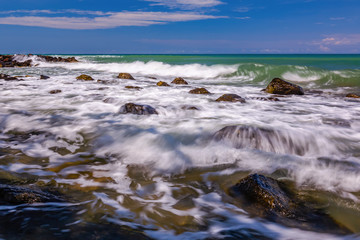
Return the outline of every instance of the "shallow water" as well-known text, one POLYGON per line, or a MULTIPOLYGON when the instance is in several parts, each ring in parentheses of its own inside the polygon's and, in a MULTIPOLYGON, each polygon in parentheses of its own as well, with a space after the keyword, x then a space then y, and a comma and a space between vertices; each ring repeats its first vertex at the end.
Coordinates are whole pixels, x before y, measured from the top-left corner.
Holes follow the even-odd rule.
MULTIPOLYGON (((227 189, 249 173, 259 173, 295 183, 293 188, 305 198, 316 199, 317 207, 326 209, 328 214, 352 231, 347 238, 357 238, 360 231, 360 101, 344 97, 349 92, 360 93, 360 57, 356 55, 324 56, 228 56, 168 56, 154 55, 94 56, 76 56, 80 63, 45 63, 32 56, 38 65, 31 68, 0 68, 1 73, 23 76, 21 81, 0 81, 0 174, 19 182, 52 188, 68 198, 70 203, 58 206, 52 203, 33 206, 1 206, 0 214, 14 223, 17 216, 39 220, 36 214, 28 216, 30 211, 55 212, 64 219, 60 224, 55 220, 47 220, 51 230, 43 234, 65 237, 88 226, 101 226, 105 223, 131 227, 157 239, 206 239, 230 236, 234 238, 296 239, 342 239, 344 236, 302 230, 284 226, 251 216, 227 195, 227 189), (261 91, 273 77, 281 77, 305 87, 305 96, 277 96, 280 101, 274 102, 257 99, 270 96, 261 91), (224 127, 236 125, 276 132, 275 136, 257 134, 262 141, 259 145, 246 141, 246 136, 215 140, 213 134, 224 127), (142 116, 118 113, 121 106, 129 102, 152 105, 159 115, 142 116), (234 93, 246 98, 246 103, 219 103, 214 100, 225 93, 234 93), (177 76, 184 77, 190 85, 155 86, 158 81, 170 82, 177 76), (212 95, 194 95, 187 92, 196 87, 206 87, 212 95), (130 72, 136 80, 116 79, 118 72, 130 72), (75 80, 79 74, 90 74, 96 81, 75 80), (127 85, 143 87, 139 90, 124 89, 127 85), (50 76, 48 80, 39 80, 39 74, 50 76), (200 110, 186 110, 183 106, 194 106, 200 110), (97 83, 97 79, 110 80, 108 84, 97 83), (61 93, 49 94, 57 88, 61 93)), ((29 233, 32 221, 24 221, 20 225, 29 233)), ((10 238, 11 232, 3 230, 4 238, 10 238)))

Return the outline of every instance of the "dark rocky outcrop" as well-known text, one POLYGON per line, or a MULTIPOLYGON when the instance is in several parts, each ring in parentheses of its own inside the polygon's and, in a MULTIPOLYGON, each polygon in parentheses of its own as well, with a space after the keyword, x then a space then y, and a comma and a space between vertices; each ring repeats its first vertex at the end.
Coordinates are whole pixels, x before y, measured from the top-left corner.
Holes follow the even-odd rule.
POLYGON ((16 77, 12 77, 10 76, 6 78, 3 80, 8 81, 20 81, 23 79, 19 79, 16 77))
POLYGON ((135 80, 131 74, 127 73, 118 73, 120 74, 116 77, 122 79, 126 79, 135 80))
POLYGON ((78 80, 90 81, 94 80, 91 76, 83 74, 75 78, 78 80))
POLYGON ((51 77, 44 75, 40 75, 40 79, 45 80, 45 79, 49 79, 51 77))
POLYGON ((157 86, 171 86, 167 83, 162 81, 158 81, 160 82, 157 82, 157 86))
POLYGON ((128 113, 140 115, 145 115, 158 114, 158 113, 155 108, 152 107, 148 105, 142 105, 131 103, 127 103, 120 108, 119 113, 124 114, 128 114, 128 113))
POLYGON ((63 92, 61 91, 63 90, 55 89, 57 90, 52 90, 48 92, 51 94, 55 94, 63 92))
POLYGON ((240 96, 236 94, 225 94, 223 95, 217 99, 215 100, 218 102, 226 101, 227 102, 239 102, 244 103, 246 102, 245 99, 240 96))
POLYGON ((27 60, 23 62, 16 61, 14 58, 14 55, 0 55, 0 67, 30 67, 32 62, 32 60, 27 60))
POLYGON ((224 141, 230 144, 235 148, 245 148, 261 150, 263 151, 287 154, 293 154, 303 156, 310 148, 312 144, 308 141, 303 141, 295 136, 287 133, 286 131, 249 126, 228 126, 223 128, 215 133, 213 137, 214 141, 224 141))
POLYGON ((257 174, 252 174, 242 179, 236 184, 229 188, 228 194, 239 201, 244 209, 252 215, 259 216, 288 226, 301 228, 301 229, 324 232, 337 233, 346 233, 350 231, 335 222, 330 216, 326 214, 324 210, 317 208, 309 207, 310 205, 301 201, 291 192, 286 187, 286 185, 272 178, 257 174))
POLYGON ((177 84, 188 85, 188 84, 183 78, 179 77, 175 78, 171 83, 173 84, 177 84))
POLYGON ((350 93, 345 96, 348 98, 360 98, 360 95, 352 93, 350 93))
POLYGON ((210 94, 210 93, 207 89, 203 88, 197 88, 190 90, 189 93, 194 94, 210 94))
MULTIPOLYGON (((78 60, 74 57, 69 57, 65 58, 59 57, 55 57, 42 55, 38 55, 36 56, 46 61, 47 62, 68 62, 66 63, 78 62, 78 60)), ((27 55, 30 56, 31 56, 31 54, 27 55)))
POLYGON ((5 74, 0 74, 0 79, 5 79, 11 77, 9 75, 5 74))
POLYGON ((33 189, 26 187, 12 186, 4 184, 0 184, 0 204, 30 204, 34 203, 55 202, 62 202, 63 200, 59 197, 55 195, 41 190, 33 189))
POLYGON ((269 84, 266 88, 265 90, 267 93, 285 95, 304 95, 304 93, 303 89, 299 86, 289 82, 283 80, 279 78, 274 78, 269 84))
POLYGON ((140 90, 143 88, 136 86, 125 86, 125 89, 132 89, 136 90, 140 90))

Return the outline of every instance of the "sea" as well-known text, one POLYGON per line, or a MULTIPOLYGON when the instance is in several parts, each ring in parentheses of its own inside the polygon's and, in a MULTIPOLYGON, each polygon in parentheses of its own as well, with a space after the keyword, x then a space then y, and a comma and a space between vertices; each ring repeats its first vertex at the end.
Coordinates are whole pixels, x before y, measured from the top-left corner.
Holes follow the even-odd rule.
POLYGON ((18 185, 56 191, 66 202, 7 205, 0 205, 0 239, 79 239, 143 239, 132 235, 136 233, 146 238, 171 240, 196 239, 360 239, 360 98, 345 97, 350 93, 360 95, 360 55, 159 55, 50 55, 56 57, 75 57, 79 63, 47 62, 35 55, 15 55, 18 61, 32 60, 33 67, 11 68, 0 68, 0 73, 19 77, 19 81, 0 80, 0 178, 8 178, 18 185), (336 222, 348 229, 348 233, 338 234, 292 226, 251 214, 229 195, 229 188, 250 174, 255 173, 290 183, 295 193, 303 199, 310 199, 314 208, 322 210, 336 222), (273 78, 280 78, 300 86, 304 89, 305 95, 272 95, 263 91, 273 78), (158 114, 148 115, 122 114, 118 111, 126 103, 144 104, 154 107, 158 114), (219 140, 214 137, 217 132, 227 126, 235 126, 251 129, 252 133, 219 140), (245 103, 216 101, 222 94, 236 94, 245 99, 245 103), (206 88, 211 94, 189 94, 193 88, 206 88), (170 83, 177 77, 182 77, 189 85, 178 85, 170 83), (122 72, 130 73, 136 80, 116 78, 122 72), (82 74, 90 75, 94 81, 85 81, 75 79, 82 74), (167 82, 170 86, 156 86, 159 81, 167 82), (124 86, 136 86, 140 89, 129 89, 124 86), (47 75, 49 79, 40 79, 40 75, 47 75), (268 136, 264 131, 277 133, 268 136), (279 101, 269 101, 270 96, 279 101))

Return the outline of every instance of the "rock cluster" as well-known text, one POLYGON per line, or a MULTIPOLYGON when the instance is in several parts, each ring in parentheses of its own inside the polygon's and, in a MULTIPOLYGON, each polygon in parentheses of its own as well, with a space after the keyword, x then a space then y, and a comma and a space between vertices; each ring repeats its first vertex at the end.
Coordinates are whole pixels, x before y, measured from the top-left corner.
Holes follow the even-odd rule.
POLYGON ((158 114, 158 113, 155 108, 152 107, 148 105, 143 105, 131 103, 128 103, 120 107, 119 113, 124 114, 128 114, 128 113, 132 114, 141 115, 145 115, 158 114))
POLYGON ((23 62, 19 62, 15 60, 13 55, 0 55, 0 68, 5 67, 30 67, 32 62, 32 60, 28 60, 23 62))

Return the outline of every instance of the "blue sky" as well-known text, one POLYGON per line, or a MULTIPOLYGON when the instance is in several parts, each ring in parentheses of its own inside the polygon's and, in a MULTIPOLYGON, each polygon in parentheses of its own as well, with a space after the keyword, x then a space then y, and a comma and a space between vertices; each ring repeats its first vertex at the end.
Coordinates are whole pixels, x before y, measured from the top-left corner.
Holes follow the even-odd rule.
POLYGON ((239 53, 360 53, 360 0, 203 0, 56 0, 12 0, 1 2, 0 17, 0 28, 1 38, 0 53, 96 53, 130 53, 144 54, 165 53, 190 54, 239 53))

